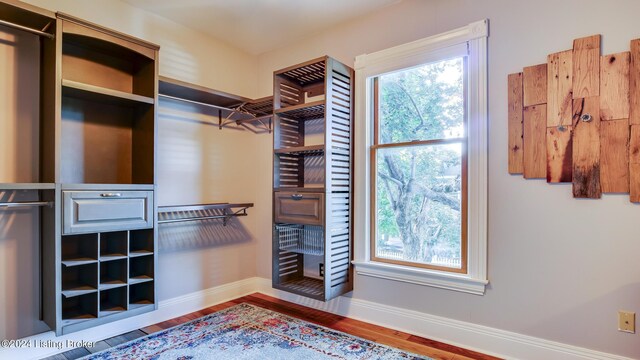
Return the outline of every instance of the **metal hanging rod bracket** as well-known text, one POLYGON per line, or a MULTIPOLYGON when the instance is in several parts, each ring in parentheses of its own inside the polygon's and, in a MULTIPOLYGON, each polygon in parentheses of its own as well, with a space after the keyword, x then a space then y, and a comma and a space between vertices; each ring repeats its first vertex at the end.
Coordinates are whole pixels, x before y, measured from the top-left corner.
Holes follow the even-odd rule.
POLYGON ((244 119, 235 121, 237 125, 251 124, 257 128, 271 133, 272 129, 272 121, 273 115, 266 115, 258 117, 251 119, 244 119))
POLYGON ((39 30, 31 28, 4 20, 0 20, 0 25, 2 25, 20 30, 31 33, 37 35, 45 37, 49 39, 54 39, 55 35, 45 32, 45 30, 47 30, 51 24, 51 22, 48 23, 43 29, 44 30, 39 30))
POLYGON ((244 104, 243 104, 235 108, 229 108, 206 103, 162 94, 157 95, 164 98, 198 105, 212 108, 217 110, 218 124, 219 129, 222 129, 226 126, 232 124, 241 125, 247 123, 255 124, 256 123, 260 123, 265 131, 271 132, 272 114, 257 117, 250 112, 243 109, 244 104), (231 119, 235 114, 248 117, 244 119, 231 119), (268 124, 263 123, 267 119, 269 120, 268 124))

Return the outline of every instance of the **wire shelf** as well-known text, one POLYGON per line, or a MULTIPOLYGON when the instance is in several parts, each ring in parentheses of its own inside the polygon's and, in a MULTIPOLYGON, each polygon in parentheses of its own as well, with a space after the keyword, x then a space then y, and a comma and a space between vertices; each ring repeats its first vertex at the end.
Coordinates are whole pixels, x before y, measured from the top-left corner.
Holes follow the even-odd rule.
POLYGON ((226 225, 230 218, 241 216, 247 216, 246 209, 253 206, 253 203, 230 204, 228 203, 217 203, 215 204, 203 204, 195 205, 173 206, 162 206, 158 207, 158 223, 160 224, 217 219, 223 219, 223 224, 226 225))
POLYGON ((322 226, 317 226, 293 224, 279 224, 275 226, 280 250, 311 255, 324 255, 324 232, 322 226))

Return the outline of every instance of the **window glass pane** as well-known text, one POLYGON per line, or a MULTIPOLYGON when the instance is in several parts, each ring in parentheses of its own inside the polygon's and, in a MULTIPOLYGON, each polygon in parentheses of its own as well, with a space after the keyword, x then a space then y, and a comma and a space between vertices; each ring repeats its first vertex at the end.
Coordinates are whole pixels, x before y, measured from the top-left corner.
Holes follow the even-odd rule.
POLYGON ((464 137, 464 57, 458 57, 384 75, 379 77, 379 144, 389 143, 464 137))
POLYGON ((457 268, 461 268, 461 259, 462 155, 462 144, 454 144, 383 148, 377 149, 377 184, 376 191, 377 219, 375 249, 375 257, 457 268))

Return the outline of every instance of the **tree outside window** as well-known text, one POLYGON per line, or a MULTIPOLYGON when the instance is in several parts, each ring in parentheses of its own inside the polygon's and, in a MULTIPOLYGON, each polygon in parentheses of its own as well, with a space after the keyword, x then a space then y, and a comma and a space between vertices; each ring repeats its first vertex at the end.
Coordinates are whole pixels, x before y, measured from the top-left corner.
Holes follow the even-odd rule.
POLYGON ((372 260, 467 273, 466 194, 466 142, 466 57, 457 57, 379 76, 373 81, 374 91, 374 140, 371 148, 372 164, 372 183, 373 217, 372 260))

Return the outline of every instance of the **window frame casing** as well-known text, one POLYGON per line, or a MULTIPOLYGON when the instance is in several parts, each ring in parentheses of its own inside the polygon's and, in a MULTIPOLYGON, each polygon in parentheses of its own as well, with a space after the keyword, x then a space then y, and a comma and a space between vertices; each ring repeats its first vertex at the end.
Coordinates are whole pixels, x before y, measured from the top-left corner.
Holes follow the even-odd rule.
POLYGON ((355 127, 356 151, 361 157, 355 165, 355 258, 356 274, 483 295, 488 282, 487 275, 487 139, 488 125, 487 102, 487 52, 488 20, 485 19, 454 30, 377 52, 358 56, 355 61, 356 77, 356 122, 355 127), (445 58, 450 54, 459 54, 461 46, 467 49, 467 82, 468 86, 466 127, 467 181, 466 187, 467 207, 467 269, 466 273, 447 271, 435 268, 376 261, 372 256, 373 219, 372 214, 372 158, 370 154, 374 136, 373 121, 373 79, 384 74, 418 66, 445 58))

